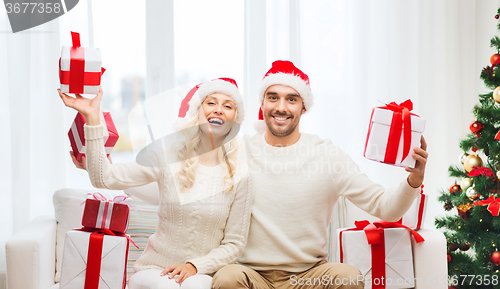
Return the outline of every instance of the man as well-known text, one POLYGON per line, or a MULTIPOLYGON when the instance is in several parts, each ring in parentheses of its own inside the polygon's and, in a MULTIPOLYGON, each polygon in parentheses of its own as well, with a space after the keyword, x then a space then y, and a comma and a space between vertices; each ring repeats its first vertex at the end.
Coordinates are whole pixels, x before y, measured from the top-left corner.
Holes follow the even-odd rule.
POLYGON ((387 190, 369 180, 346 154, 328 140, 321 139, 315 135, 300 133, 298 127, 301 117, 312 105, 313 97, 310 89, 308 76, 288 61, 276 61, 263 79, 259 94, 261 104, 259 116, 261 133, 246 139, 249 167, 253 181, 255 195, 247 244, 238 264, 227 265, 215 274, 213 284, 214 289, 262 288, 364 288, 364 283, 358 269, 346 264, 330 263, 326 261, 327 228, 334 205, 340 196, 345 196, 356 205, 371 214, 388 221, 397 221, 408 209, 419 192, 419 188, 423 181, 427 156, 425 139, 421 139, 421 148, 414 148, 412 154, 416 161, 415 168, 405 168, 409 173, 408 178, 401 183, 398 188, 387 190))

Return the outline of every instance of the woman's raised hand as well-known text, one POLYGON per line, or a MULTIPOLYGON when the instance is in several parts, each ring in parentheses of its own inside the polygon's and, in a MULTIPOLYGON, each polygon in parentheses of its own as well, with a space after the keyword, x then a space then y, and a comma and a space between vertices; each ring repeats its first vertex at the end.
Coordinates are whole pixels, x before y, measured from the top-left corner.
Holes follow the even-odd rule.
POLYGON ((67 93, 62 93, 60 89, 58 89, 59 96, 60 96, 66 106, 72 108, 76 110, 85 116, 87 125, 91 126, 100 125, 100 118, 99 114, 100 110, 100 104, 103 92, 101 87, 99 87, 99 92, 96 97, 92 99, 84 98, 79 94, 75 94, 76 97, 72 97, 66 94, 67 93))
MULTIPOLYGON (((76 167, 83 170, 87 170, 86 163, 86 159, 84 154, 81 158, 81 160, 78 160, 75 156, 73 151, 68 152, 70 153, 71 157, 73 162, 76 167)), ((111 165, 112 164, 112 160, 110 155, 109 154, 108 159, 111 165)))

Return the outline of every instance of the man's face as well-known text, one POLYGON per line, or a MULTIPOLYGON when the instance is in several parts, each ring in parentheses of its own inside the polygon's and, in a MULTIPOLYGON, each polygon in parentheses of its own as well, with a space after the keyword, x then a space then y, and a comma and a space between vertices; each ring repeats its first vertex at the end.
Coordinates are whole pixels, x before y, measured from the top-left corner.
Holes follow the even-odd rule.
POLYGON ((294 132, 300 120, 301 115, 306 111, 303 104, 303 101, 298 92, 294 89, 288 86, 280 85, 271 85, 266 91, 264 95, 264 100, 261 108, 262 108, 264 119, 268 129, 274 136, 281 137, 286 137, 294 132))

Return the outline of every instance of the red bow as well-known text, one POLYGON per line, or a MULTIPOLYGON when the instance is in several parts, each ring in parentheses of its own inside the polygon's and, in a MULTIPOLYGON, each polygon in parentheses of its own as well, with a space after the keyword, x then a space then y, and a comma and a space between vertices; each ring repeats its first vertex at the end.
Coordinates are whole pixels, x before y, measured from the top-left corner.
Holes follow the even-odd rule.
POLYGON ((388 145, 395 145, 392 148, 387 150, 386 156, 384 162, 387 163, 395 163, 397 155, 397 147, 399 144, 402 128, 403 130, 403 152, 402 161, 408 156, 411 146, 411 115, 410 111, 413 109, 413 105, 410 99, 409 99, 399 104, 392 102, 380 108, 394 111, 394 114, 391 126, 391 130, 388 141, 388 145))
POLYGON ((108 235, 115 236, 124 237, 138 249, 140 248, 134 243, 130 236, 124 233, 123 233, 112 231, 108 229, 98 229, 86 227, 83 227, 79 229, 75 229, 73 230, 88 232, 94 233, 100 235, 108 235))
POLYGON ((494 216, 499 216, 500 206, 500 197, 496 199, 495 199, 493 195, 491 195, 488 199, 481 201, 477 201, 473 203, 476 206, 483 206, 488 205, 487 210, 494 216))
POLYGON ((499 130, 494 139, 499 140, 500 140, 500 130, 499 130))
POLYGON ((490 169, 486 167, 476 167, 476 166, 469 172, 468 176, 474 177, 475 176, 484 175, 495 178, 494 174, 491 169, 490 169))

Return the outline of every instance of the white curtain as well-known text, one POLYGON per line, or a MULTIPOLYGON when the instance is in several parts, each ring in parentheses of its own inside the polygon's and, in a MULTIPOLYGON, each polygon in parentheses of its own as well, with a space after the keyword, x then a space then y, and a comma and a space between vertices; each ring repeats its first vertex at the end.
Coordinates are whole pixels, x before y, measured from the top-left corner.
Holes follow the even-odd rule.
POLYGON ((24 32, 12 34, 6 13, 0 13, 1 24, 0 43, 0 119, 2 124, 0 130, 0 190, 2 198, 0 205, 1 218, 0 227, 0 238, 3 242, 14 232, 38 215, 53 213, 52 204, 53 191, 66 185, 65 158, 68 151, 65 140, 65 128, 63 124, 63 110, 56 89, 58 85, 58 60, 60 56, 59 24, 57 20, 24 32))

